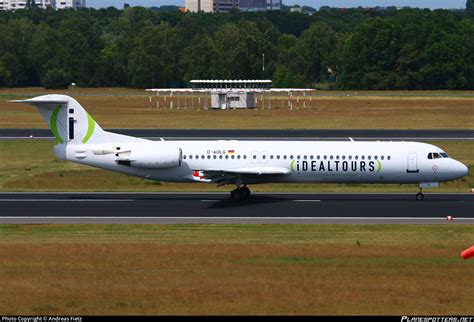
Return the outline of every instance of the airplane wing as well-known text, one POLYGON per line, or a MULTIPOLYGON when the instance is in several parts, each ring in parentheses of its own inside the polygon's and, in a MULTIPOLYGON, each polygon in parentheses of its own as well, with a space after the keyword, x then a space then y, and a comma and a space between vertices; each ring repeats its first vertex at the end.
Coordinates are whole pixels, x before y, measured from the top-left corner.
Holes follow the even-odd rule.
POLYGON ((219 185, 223 185, 233 183, 235 183, 237 179, 243 176, 253 176, 276 175, 283 175, 291 173, 291 171, 289 168, 279 167, 250 167, 246 168, 217 169, 197 170, 193 171, 193 179, 201 182, 216 183, 219 185))

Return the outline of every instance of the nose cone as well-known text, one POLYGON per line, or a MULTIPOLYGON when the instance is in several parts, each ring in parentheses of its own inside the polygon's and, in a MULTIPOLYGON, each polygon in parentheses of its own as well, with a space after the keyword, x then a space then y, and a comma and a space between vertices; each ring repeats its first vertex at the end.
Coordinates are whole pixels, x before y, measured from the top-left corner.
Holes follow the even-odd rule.
POLYGON ((456 179, 459 178, 461 178, 467 175, 468 175, 468 168, 462 163, 458 161, 455 161, 455 164, 453 170, 453 174, 454 174, 456 179))

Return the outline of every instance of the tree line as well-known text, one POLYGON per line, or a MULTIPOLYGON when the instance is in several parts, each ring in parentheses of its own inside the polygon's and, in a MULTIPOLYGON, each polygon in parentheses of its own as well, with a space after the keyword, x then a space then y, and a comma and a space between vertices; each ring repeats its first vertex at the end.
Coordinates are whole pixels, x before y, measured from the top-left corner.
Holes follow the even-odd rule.
POLYGON ((259 13, 233 12, 226 14, 186 13, 131 7, 121 10, 111 7, 106 9, 46 10, 35 8, 0 13, 0 86, 9 87, 42 86, 49 88, 65 87, 72 82, 84 87, 123 86, 140 88, 161 87, 183 87, 192 79, 273 79, 275 87, 317 87, 321 82, 340 89, 474 89, 474 19, 469 10, 461 11, 409 9, 397 10, 344 9, 326 8, 311 15, 278 11, 259 13))

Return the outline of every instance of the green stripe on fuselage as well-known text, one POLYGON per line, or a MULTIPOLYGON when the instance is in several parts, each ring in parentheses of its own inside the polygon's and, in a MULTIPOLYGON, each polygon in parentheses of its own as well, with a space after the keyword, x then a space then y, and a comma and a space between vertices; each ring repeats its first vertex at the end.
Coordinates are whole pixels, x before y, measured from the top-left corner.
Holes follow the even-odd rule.
POLYGON ((57 139, 58 143, 63 144, 64 142, 60 135, 59 135, 57 122, 58 116, 59 113, 61 109, 61 105, 58 105, 54 110, 52 114, 51 113, 50 124, 50 128, 52 132, 56 139, 57 139))
POLYGON ((95 122, 93 118, 87 113, 88 127, 88 129, 86 135, 83 140, 82 143, 87 143, 87 142, 91 137, 94 131, 95 127, 95 122))

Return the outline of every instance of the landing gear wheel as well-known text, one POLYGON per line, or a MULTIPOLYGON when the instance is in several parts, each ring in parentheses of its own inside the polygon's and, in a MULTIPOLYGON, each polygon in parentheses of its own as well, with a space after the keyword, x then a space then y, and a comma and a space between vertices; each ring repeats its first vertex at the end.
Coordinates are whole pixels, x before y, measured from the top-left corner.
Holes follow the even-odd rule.
POLYGON ((240 188, 241 191, 243 195, 243 199, 249 199, 249 198, 251 194, 251 192, 249 188, 245 186, 245 187, 240 188))
POLYGON ((424 194, 420 192, 416 194, 416 200, 423 200, 424 198, 424 194))
POLYGON ((244 193, 239 189, 234 189, 231 193, 231 199, 236 202, 237 202, 241 201, 244 197, 244 193))

